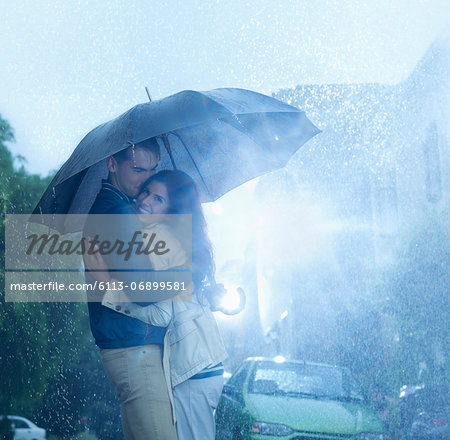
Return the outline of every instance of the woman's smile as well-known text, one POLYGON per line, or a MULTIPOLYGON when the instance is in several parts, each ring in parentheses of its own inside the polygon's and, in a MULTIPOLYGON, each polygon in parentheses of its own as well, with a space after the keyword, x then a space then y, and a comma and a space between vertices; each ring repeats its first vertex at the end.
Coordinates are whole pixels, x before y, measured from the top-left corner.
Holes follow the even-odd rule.
POLYGON ((167 189, 165 185, 157 181, 152 181, 141 191, 137 199, 136 206, 138 213, 143 214, 164 214, 168 212, 169 206, 169 198, 167 189))

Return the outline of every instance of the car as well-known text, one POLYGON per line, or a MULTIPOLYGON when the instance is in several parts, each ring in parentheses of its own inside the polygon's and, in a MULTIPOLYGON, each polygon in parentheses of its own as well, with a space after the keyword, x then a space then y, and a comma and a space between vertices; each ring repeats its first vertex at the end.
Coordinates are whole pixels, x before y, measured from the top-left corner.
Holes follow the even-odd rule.
MULTIPOLYGON (((6 416, 11 422, 12 427, 14 430, 14 440, 46 440, 46 430, 37 426, 29 420, 23 417, 11 415, 6 416)), ((4 416, 0 416, 0 420, 2 420, 4 416)))
POLYGON ((279 356, 273 359, 259 357, 249 358, 242 363, 225 385, 215 414, 217 433, 216 440, 268 440, 272 439, 301 440, 338 440, 380 440, 385 438, 385 427, 374 409, 370 407, 364 398, 361 390, 347 369, 329 365, 285 359, 279 356))

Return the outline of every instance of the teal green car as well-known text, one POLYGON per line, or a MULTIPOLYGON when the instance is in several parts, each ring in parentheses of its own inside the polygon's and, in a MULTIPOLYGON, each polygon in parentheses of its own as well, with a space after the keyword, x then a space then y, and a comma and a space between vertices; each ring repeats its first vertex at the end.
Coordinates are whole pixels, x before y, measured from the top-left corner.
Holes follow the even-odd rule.
POLYGON ((245 360, 225 385, 216 413, 217 440, 268 440, 272 439, 301 440, 347 440, 384 440, 384 427, 376 412, 365 402, 360 388, 346 369, 328 365, 284 360, 281 356, 273 359, 259 358, 250 358, 245 360))

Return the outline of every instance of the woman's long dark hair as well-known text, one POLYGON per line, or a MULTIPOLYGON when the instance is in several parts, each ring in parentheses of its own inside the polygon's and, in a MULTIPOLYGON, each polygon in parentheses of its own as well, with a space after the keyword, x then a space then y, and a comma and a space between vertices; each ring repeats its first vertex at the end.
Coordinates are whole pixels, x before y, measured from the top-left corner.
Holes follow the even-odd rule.
POLYGON ((201 205, 197 188, 192 178, 187 174, 178 170, 163 170, 150 177, 141 187, 144 188, 153 181, 159 182, 165 186, 167 190, 169 199, 169 214, 192 214, 192 275, 194 286, 197 291, 201 290, 203 286, 210 284, 215 284, 215 268, 211 243, 208 237, 206 223, 201 205))

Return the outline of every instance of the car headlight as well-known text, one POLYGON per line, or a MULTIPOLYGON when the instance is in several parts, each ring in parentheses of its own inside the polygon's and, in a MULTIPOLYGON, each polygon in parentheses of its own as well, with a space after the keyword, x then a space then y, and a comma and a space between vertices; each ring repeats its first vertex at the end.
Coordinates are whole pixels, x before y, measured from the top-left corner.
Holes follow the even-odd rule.
POLYGON ((360 433, 354 437, 354 440, 382 440, 384 439, 384 435, 380 433, 360 433))
POLYGON ((291 428, 285 425, 260 422, 255 422, 251 425, 250 432, 263 435, 282 436, 290 435, 294 432, 291 428))

